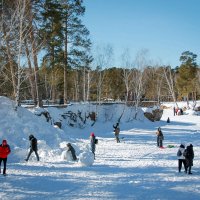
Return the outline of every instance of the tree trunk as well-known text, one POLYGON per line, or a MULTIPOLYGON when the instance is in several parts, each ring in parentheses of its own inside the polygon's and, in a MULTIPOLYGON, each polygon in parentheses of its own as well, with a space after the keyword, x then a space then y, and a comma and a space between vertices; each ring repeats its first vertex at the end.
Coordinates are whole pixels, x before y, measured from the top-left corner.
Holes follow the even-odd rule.
POLYGON ((6 49, 9 61, 10 69, 11 73, 12 81, 14 96, 15 97, 16 97, 17 91, 17 82, 15 74, 15 70, 13 61, 11 51, 10 45, 8 39, 5 28, 5 27, 4 23, 2 27, 3 31, 4 37, 6 44, 6 49))
POLYGON ((86 71, 84 66, 83 73, 83 100, 85 103, 86 99, 86 71))
POLYGON ((87 101, 89 101, 90 91, 90 71, 88 71, 87 74, 87 93, 86 97, 87 101))
POLYGON ((66 99, 68 98, 67 95, 67 64, 68 66, 67 57, 68 57, 67 50, 67 21, 66 19, 66 23, 65 38, 65 42, 64 57, 64 102, 66 105, 68 100, 66 99))
POLYGON ((34 74, 31 63, 30 57, 30 53, 28 48, 27 39, 25 39, 25 46, 26 54, 28 62, 28 69, 29 77, 28 75, 30 86, 31 84, 31 95, 34 102, 38 101, 36 99, 36 90, 35 83, 34 74))
POLYGON ((37 102, 37 106, 42 107, 43 103, 42 102, 41 92, 40 85, 40 78, 38 73, 39 71, 39 69, 37 57, 37 50, 35 42, 34 30, 33 25, 33 18, 32 7, 31 0, 29 0, 29 8, 30 16, 29 14, 30 18, 30 35, 29 33, 31 44, 33 45, 31 46, 32 48, 33 61, 34 67, 35 85, 36 90, 37 102))

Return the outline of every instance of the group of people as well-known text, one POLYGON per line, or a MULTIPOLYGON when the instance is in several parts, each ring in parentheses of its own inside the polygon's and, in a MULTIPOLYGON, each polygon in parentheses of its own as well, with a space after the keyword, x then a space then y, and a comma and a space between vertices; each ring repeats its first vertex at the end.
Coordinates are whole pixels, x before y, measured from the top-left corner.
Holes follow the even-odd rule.
POLYGON ((193 149, 193 145, 191 144, 185 148, 185 145, 183 144, 181 144, 179 148, 177 153, 178 161, 178 170, 180 173, 182 168, 182 164, 183 164, 185 171, 186 175, 188 172, 188 174, 192 174, 191 169, 193 165, 194 153, 193 149))
MULTIPOLYGON (((194 153, 193 149, 193 145, 191 144, 185 148, 184 144, 181 144, 179 148, 177 153, 178 159, 178 171, 181 172, 182 165, 184 166, 185 172, 185 173, 192 174, 191 169, 193 165, 194 153)), ((9 145, 8 145, 6 140, 3 140, 1 145, 0 146, 0 174, 1 172, 1 166, 2 160, 4 165, 3 171, 3 175, 6 175, 6 168, 7 158, 11 151, 9 145)), ((32 153, 34 152, 38 162, 39 160, 37 140, 32 134, 29 137, 30 144, 30 148, 29 152, 25 161, 28 161, 32 153)), ((95 160, 95 155, 96 145, 98 142, 98 140, 93 132, 90 135, 90 147, 91 151, 93 154, 95 160)), ((156 133, 157 137, 157 146, 161 148, 163 147, 163 143, 164 137, 163 133, 160 127, 159 126, 156 133)), ((72 157, 72 158, 75 162, 77 159, 76 153, 74 148, 73 147, 69 142, 67 145, 68 149, 67 151, 71 153, 72 157)), ((113 125, 116 141, 118 143, 120 142, 119 137, 120 127, 119 129, 119 124, 117 121, 116 125, 113 125)))
MULTIPOLYGON (((3 175, 6 175, 6 170, 7 158, 11 151, 10 148, 10 146, 8 145, 6 140, 3 140, 1 145, 0 146, 0 174, 1 172, 1 164, 3 160, 4 169, 3 167, 3 175)), ((28 161, 32 153, 34 152, 36 156, 37 161, 39 161, 38 148, 37 139, 33 134, 29 135, 30 147, 29 152, 25 161, 28 161)), ((96 145, 98 142, 98 140, 93 132, 90 135, 90 147, 91 151, 93 154, 95 160, 95 155, 96 145)), ((71 153, 72 157, 72 158, 75 162, 77 159, 76 153, 75 150, 71 144, 72 143, 68 143, 67 146, 68 149, 67 152, 71 153)), ((119 127, 119 123, 115 124, 117 125, 113 125, 114 130, 117 143, 119 143, 120 142, 119 137, 120 128, 119 127)))
MULTIPOLYGON (((181 144, 179 148, 177 153, 178 161, 178 171, 181 172, 182 165, 184 166, 185 172, 185 173, 192 174, 191 169, 193 165, 194 153, 193 149, 193 145, 191 144, 185 148, 185 145, 183 144, 181 144)), ((161 148, 163 148, 163 144, 164 136, 162 131, 160 127, 157 130, 156 134, 157 136, 157 146, 161 148)))
MULTIPOLYGON (((4 169, 3 167, 3 175, 6 175, 6 170, 7 158, 11 151, 10 148, 10 146, 8 145, 6 140, 3 140, 1 145, 0 146, 0 174, 1 172, 1 164, 3 160, 4 169)), ((38 148, 37 140, 36 137, 35 138, 32 134, 29 136, 30 146, 29 152, 26 159, 24 160, 27 161, 28 161, 32 153, 34 152, 36 156, 37 160, 38 161, 39 161, 38 148)), ((77 159, 76 155, 75 150, 70 143, 67 144, 68 150, 68 152, 71 152, 73 160, 77 160, 77 159)))
POLYGON ((181 108, 179 109, 178 107, 174 107, 173 109, 174 113, 174 117, 176 115, 183 115, 183 109, 181 108))
MULTIPOLYGON (((10 153, 11 152, 10 147, 7 143, 7 140, 3 140, 1 145, 0 146, 0 174, 1 172, 1 164, 3 160, 3 175, 6 175, 6 168, 7 162, 7 158, 10 153)), ((25 161, 28 161, 30 156, 34 151, 37 158, 38 162, 39 160, 39 156, 37 150, 38 152, 37 143, 37 139, 32 135, 29 136, 30 144, 30 148, 27 158, 26 157, 25 161)))

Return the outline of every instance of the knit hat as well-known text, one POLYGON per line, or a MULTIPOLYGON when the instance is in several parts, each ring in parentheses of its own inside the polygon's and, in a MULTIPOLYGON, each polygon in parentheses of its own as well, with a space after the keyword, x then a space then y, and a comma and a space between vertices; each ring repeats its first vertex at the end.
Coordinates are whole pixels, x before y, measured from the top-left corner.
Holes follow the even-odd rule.
POLYGON ((92 131, 91 136, 94 136, 94 133, 92 131))

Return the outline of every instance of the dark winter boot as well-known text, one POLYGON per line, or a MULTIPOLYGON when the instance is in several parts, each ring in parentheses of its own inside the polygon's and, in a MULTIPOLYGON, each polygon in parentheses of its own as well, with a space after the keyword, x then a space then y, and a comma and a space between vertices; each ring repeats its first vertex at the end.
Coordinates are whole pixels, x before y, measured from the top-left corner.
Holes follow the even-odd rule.
POLYGON ((191 171, 191 166, 189 166, 188 173, 188 174, 192 174, 191 171))

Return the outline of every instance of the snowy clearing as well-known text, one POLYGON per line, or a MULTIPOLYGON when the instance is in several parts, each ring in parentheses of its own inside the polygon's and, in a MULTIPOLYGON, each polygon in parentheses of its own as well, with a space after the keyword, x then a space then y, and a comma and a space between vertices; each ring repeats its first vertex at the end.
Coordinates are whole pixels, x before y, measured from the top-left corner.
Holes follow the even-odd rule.
MULTIPOLYGON (((0 123, 2 128, 0 133, 1 139, 6 138, 10 144, 12 153, 8 156, 7 171, 7 176, 0 176, 1 181, 0 198, 4 200, 17 199, 68 199, 85 200, 89 199, 96 200, 107 199, 111 200, 122 199, 146 199, 150 200, 157 199, 177 199, 186 200, 190 199, 195 200, 200 199, 200 158, 199 154, 200 150, 199 140, 200 136, 200 116, 187 113, 181 116, 173 116, 173 112, 172 108, 164 110, 162 120, 158 122, 138 121, 132 121, 132 124, 122 123, 120 135, 121 143, 116 143, 112 130, 111 132, 106 131, 107 126, 102 123, 98 125, 99 133, 95 132, 99 140, 96 150, 96 158, 92 166, 83 166, 78 162, 74 162, 61 159, 61 155, 64 149, 56 147, 61 143, 64 137, 66 141, 70 141, 76 148, 77 156, 87 148, 89 141, 90 129, 81 131, 85 133, 77 138, 73 137, 73 133, 67 136, 63 135, 62 131, 56 129, 60 135, 60 139, 55 135, 50 137, 53 141, 48 141, 49 139, 45 132, 39 144, 39 154, 42 160, 37 162, 34 154, 28 162, 23 161, 27 153, 28 138, 26 138, 32 128, 32 132, 40 140, 40 135, 36 133, 42 129, 35 125, 35 131, 30 124, 29 130, 22 128, 22 123, 26 116, 15 118, 15 127, 24 133, 20 136, 25 140, 15 137, 15 144, 12 139, 12 135, 4 134, 5 130, 9 128, 13 130, 14 126, 9 126, 10 122, 5 122, 5 118, 2 113, 8 115, 11 111, 9 107, 3 109, 1 103, 1 116, 0 123), (181 142, 187 145, 192 143, 194 147, 194 165, 192 169, 193 175, 188 175, 183 172, 178 173, 176 152, 181 142), (165 137, 164 144, 165 149, 161 149, 156 146, 156 137, 155 133, 159 125, 162 129, 165 137), (171 123, 166 123, 167 117, 170 117, 171 123), (21 160, 15 159, 16 155, 21 156, 21 160), (168 148, 168 145, 173 145, 175 148, 168 148), (54 140, 55 142, 55 147, 51 149, 54 140), (17 151, 20 147, 25 150, 17 151), (44 142, 46 137, 47 144, 44 142)), ((45 122, 40 122, 47 132, 53 129, 45 122)), ((37 119, 34 117, 29 123, 36 123, 37 119)), ((91 128, 93 132, 95 127, 91 128)))

